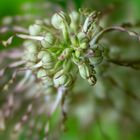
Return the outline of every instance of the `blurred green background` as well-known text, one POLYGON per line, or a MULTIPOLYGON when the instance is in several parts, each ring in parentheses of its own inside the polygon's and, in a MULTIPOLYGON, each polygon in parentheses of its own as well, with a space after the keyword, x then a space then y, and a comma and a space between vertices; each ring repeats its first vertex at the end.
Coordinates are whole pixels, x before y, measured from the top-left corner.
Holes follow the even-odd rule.
MULTIPOLYGON (((113 5, 114 9, 109 14, 106 24, 109 25, 119 24, 125 22, 130 22, 135 23, 140 21, 140 0, 0 0, 0 20, 1 20, 6 16, 12 16, 28 14, 32 14, 37 16, 42 15, 45 17, 45 15, 49 15, 51 13, 55 12, 57 8, 55 7, 60 7, 57 9, 62 9, 68 11, 73 9, 86 8, 92 9, 101 10, 101 11, 113 5), (48 4, 48 8, 42 8, 41 2, 42 3, 44 3, 45 1, 47 6, 48 4), (31 5, 35 5, 36 6, 31 6, 31 5)), ((132 130, 132 133, 127 134, 127 137, 123 137, 120 124, 112 122, 109 119, 107 122, 107 118, 103 119, 100 123, 102 124, 102 128, 101 128, 99 123, 98 122, 94 122, 88 127, 80 128, 82 127, 82 119, 86 119, 84 118, 85 113, 81 119, 81 120, 80 120, 71 113, 71 115, 70 113, 67 122, 66 120, 67 131, 60 134, 60 140, 121 140, 125 139, 130 140, 140 140, 140 129, 135 131, 132 130)), ((52 122, 55 122, 57 120, 57 116, 52 119, 52 122)), ((84 109, 83 107, 83 110, 80 110, 82 115, 84 109)), ((25 140, 23 139, 21 134, 20 139, 21 140, 25 140)), ((86 103, 85 103, 85 107, 88 104, 86 103)), ((72 108, 75 108, 74 104, 72 108)), ((1 46, 0 46, 1 49, 3 47, 1 46)), ((0 139, 3 140, 7 140, 5 139, 0 139)), ((88 94, 90 100, 90 96, 88 94)), ((78 107, 76 107, 77 109, 78 111, 78 107)), ((86 107, 85 108, 86 111, 86 107)))

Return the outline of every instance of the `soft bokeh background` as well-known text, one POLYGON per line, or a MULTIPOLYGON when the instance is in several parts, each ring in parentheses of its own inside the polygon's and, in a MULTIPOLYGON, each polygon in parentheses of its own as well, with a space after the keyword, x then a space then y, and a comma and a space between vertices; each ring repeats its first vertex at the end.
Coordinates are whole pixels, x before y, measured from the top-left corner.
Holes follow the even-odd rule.
MULTIPOLYGON (((131 140, 140 140, 140 116, 139 109, 140 107, 138 103, 130 97, 125 94, 134 94, 139 96, 140 92, 139 84, 140 82, 140 72, 132 69, 121 67, 112 66, 111 68, 106 70, 107 76, 111 75, 120 84, 111 84, 113 83, 112 79, 108 80, 105 77, 104 81, 100 80, 94 88, 89 87, 86 83, 82 83, 84 86, 78 85, 75 94, 70 96, 70 105, 68 115, 68 119, 66 122, 66 126, 67 130, 63 132, 56 133, 57 137, 59 135, 61 140, 124 140, 122 139, 131 140), (99 122, 96 118, 95 113, 100 115, 99 122), (124 115, 123 119, 118 117, 123 114, 124 115), (120 90, 119 86, 123 87, 123 90, 120 90), (118 107, 112 107, 114 103, 118 107), (105 99, 108 95, 110 99, 105 99), (129 121, 131 122, 129 125, 129 121)), ((59 9, 69 11, 73 9, 86 8, 99 10, 106 12, 104 19, 106 23, 101 23, 105 26, 119 24, 127 22, 130 22, 139 26, 140 20, 140 0, 127 0, 129 1, 121 0, 0 0, 0 23, 5 16, 30 15, 34 15, 34 17, 45 17, 49 16, 53 13, 59 9)), ((115 47, 111 51, 112 57, 118 56, 121 58, 134 58, 138 59, 140 54, 139 48, 134 51, 135 46, 140 46, 137 41, 132 39, 131 43, 127 41, 129 37, 121 34, 113 34, 118 36, 118 38, 109 36, 107 37, 110 38, 110 43, 107 42, 107 45, 119 46, 122 47, 120 50, 115 47), (127 46, 130 45, 128 50, 121 46, 127 46)), ((8 138, 9 132, 0 131, 0 140, 9 140, 8 138)), ((57 114, 52 118, 52 130, 57 132, 56 128, 53 129, 59 113, 55 113, 57 114)), ((19 23, 27 27, 29 23, 33 23, 33 18, 30 21, 19 23)), ((19 140, 29 140, 24 137, 24 132, 19 136, 19 140)), ((17 46, 21 43, 18 39, 10 48, 17 46)), ((40 119, 43 124, 45 116, 44 116, 34 118, 37 120, 40 119)), ((10 126, 14 124, 9 121, 9 122, 6 124, 10 126)), ((0 37, 5 39, 9 35, 5 35, 0 37)), ((42 140, 41 136, 44 134, 40 131, 40 140, 42 140)), ((25 110, 25 105, 20 111, 25 110)), ((15 118, 14 122, 16 122, 16 115, 13 119, 15 118)), ((35 135, 35 131, 30 135, 35 135)), ((33 136, 31 140, 36 140, 33 136)), ((24 129, 26 133, 26 124, 24 129)), ((134 30, 139 31, 136 27, 134 30)), ((0 49, 4 49, 1 45, 0 49)), ((1 103, 3 100, 1 98, 1 103)))

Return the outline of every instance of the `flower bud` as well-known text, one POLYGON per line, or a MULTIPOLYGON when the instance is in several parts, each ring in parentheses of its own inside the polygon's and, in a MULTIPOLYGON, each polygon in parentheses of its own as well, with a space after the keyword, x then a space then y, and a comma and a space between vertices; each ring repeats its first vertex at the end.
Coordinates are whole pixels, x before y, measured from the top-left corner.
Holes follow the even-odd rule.
POLYGON ((67 74, 62 71, 64 70, 62 70, 60 71, 55 74, 53 79, 55 87, 65 86, 66 87, 70 87, 72 83, 72 78, 70 74, 67 74))
POLYGON ((101 63, 103 59, 102 55, 101 57, 93 57, 89 58, 89 60, 92 65, 96 65, 101 63))
POLYGON ((76 50, 75 53, 75 55, 78 59, 81 55, 81 51, 80 50, 76 50))
POLYGON ((84 43, 81 43, 80 46, 81 49, 85 49, 89 46, 88 45, 85 41, 84 43))
POLYGON ((42 80, 43 85, 47 88, 50 88, 48 87, 53 86, 53 79, 47 76, 41 78, 42 80))
POLYGON ((52 55, 48 52, 46 51, 41 51, 40 53, 39 51, 38 58, 41 59, 43 66, 45 69, 50 69, 54 67, 54 59, 52 55))
POLYGON ((45 48, 47 48, 51 46, 54 42, 54 38, 52 34, 51 33, 47 33, 44 38, 41 42, 41 45, 45 48))
POLYGON ((76 31, 79 25, 78 25, 80 17, 79 19, 79 13, 75 11, 72 11, 70 14, 71 22, 70 26, 73 31, 76 31))
POLYGON ((80 42, 86 42, 86 44, 89 40, 84 32, 79 32, 78 35, 77 35, 80 42))
POLYGON ((61 29, 65 26, 66 22, 69 26, 70 22, 70 17, 65 14, 64 12, 60 11, 59 13, 55 13, 52 17, 51 22, 53 26, 57 29, 61 29))
POLYGON ((38 58, 42 60, 43 63, 48 63, 53 61, 53 57, 52 56, 49 52, 45 51, 40 51, 38 55, 38 58))
POLYGON ((26 52, 23 57, 24 60, 27 61, 36 62, 37 60, 37 55, 33 53, 30 53, 26 52))
POLYGON ((81 64, 80 63, 80 61, 79 57, 76 56, 76 54, 72 54, 72 61, 77 65, 81 64))
POLYGON ((24 44, 25 48, 28 54, 29 52, 32 53, 37 53, 38 48, 37 47, 32 41, 25 41, 24 44))
POLYGON ((71 39, 71 42, 74 47, 77 46, 79 42, 78 41, 78 40, 77 36, 73 36, 69 39, 71 39))
POLYGON ((72 64, 70 60, 65 60, 63 63, 63 70, 66 71, 70 71, 72 68, 72 64))
POLYGON ((89 15, 86 19, 83 26, 83 32, 85 32, 85 33, 89 30, 91 26, 97 19, 98 13, 94 11, 90 14, 89 15))
POLYGON ((38 35, 41 31, 41 26, 40 26, 36 24, 29 26, 29 31, 30 35, 34 35, 32 36, 38 35))
POLYGON ((37 78, 41 78, 46 76, 46 70, 44 69, 39 69, 37 72, 37 78))
POLYGON ((88 79, 88 78, 90 75, 90 67, 85 63, 81 63, 83 64, 78 65, 79 71, 80 74, 83 79, 88 79))
POLYGON ((102 51, 98 49, 95 49, 94 52, 94 57, 101 57, 102 55, 102 51))

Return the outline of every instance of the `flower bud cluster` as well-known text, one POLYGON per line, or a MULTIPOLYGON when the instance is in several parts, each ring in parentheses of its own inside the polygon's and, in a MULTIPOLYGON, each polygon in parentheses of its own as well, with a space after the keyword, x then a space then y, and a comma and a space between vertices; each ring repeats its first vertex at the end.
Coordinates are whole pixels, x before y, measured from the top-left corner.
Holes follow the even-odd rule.
POLYGON ((77 75, 76 71, 78 70, 81 77, 86 80, 90 85, 94 85, 96 82, 95 72, 94 67, 101 62, 103 58, 102 54, 103 50, 98 44, 89 44, 94 36, 96 28, 98 28, 97 22, 98 18, 98 12, 93 12, 89 13, 86 17, 79 12, 74 11, 69 14, 65 13, 61 11, 54 14, 51 19, 47 24, 43 21, 30 26, 29 29, 29 40, 25 41, 24 45, 25 47, 25 51, 23 59, 27 62, 26 66, 34 72, 37 78, 41 79, 43 84, 44 84, 48 87, 56 87, 64 86, 65 88, 69 88, 73 85, 73 80, 77 75))

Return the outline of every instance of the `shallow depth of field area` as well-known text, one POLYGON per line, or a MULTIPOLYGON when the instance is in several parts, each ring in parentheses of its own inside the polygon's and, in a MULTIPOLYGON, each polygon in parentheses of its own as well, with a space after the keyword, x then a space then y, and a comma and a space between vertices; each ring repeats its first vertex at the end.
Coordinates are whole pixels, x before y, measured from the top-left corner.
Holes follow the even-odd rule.
POLYGON ((140 140, 140 13, 140 0, 130 0, 126 1, 118 0, 1 0, 0 3, 0 140, 140 140))

